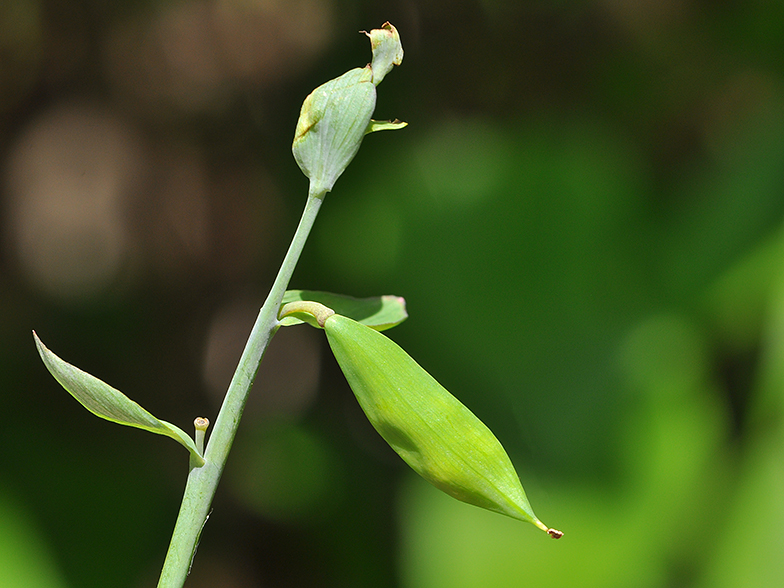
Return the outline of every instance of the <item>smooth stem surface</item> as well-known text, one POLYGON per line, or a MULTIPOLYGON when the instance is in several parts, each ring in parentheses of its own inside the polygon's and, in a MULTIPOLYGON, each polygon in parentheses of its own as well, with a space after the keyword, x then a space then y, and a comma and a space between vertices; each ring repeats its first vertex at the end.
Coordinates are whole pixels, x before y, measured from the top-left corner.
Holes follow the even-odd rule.
POLYGON ((261 361, 272 337, 279 327, 278 314, 280 304, 323 200, 324 193, 315 195, 310 193, 302 217, 274 283, 261 309, 247 342, 217 418, 204 455, 205 463, 201 468, 191 466, 180 510, 157 588, 181 588, 187 578, 200 535, 209 515, 213 498, 230 450, 246 401, 261 361))

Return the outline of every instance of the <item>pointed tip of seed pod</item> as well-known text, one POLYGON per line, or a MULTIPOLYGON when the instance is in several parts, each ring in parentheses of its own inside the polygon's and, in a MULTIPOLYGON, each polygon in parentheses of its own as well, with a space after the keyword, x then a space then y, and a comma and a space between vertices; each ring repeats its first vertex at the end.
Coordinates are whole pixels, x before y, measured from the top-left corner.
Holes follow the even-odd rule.
POLYGON ((544 531, 553 538, 558 539, 560 538, 565 534, 561 531, 553 528, 548 527, 537 518, 534 521, 534 525, 540 529, 544 531))

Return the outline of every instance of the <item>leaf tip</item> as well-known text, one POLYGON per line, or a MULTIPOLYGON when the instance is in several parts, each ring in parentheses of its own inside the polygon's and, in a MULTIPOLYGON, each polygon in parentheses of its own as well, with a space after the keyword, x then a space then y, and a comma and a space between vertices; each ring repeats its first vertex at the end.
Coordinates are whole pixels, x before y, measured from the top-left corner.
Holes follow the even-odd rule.
POLYGON ((32 333, 34 340, 35 345, 41 359, 46 363, 46 359, 49 354, 53 355, 51 351, 46 347, 38 336, 35 330, 32 330, 32 333))

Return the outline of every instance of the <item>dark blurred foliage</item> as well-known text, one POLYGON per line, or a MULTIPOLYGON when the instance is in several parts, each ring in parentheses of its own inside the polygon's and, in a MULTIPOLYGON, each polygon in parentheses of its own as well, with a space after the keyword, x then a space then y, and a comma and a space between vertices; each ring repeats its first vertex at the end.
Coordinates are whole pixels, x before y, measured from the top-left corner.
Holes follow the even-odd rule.
POLYGON ((371 59, 367 39, 356 32, 392 21, 400 31, 407 57, 380 87, 376 118, 400 118, 411 123, 404 131, 372 135, 328 198, 291 286, 360 295, 405 295, 412 318, 389 334, 491 427, 513 456, 538 517, 567 533, 557 544, 529 526, 455 502, 412 475, 363 419, 319 332, 302 326, 280 332, 265 358, 202 540, 188 586, 480 588, 488 586, 705 587, 777 586, 784 580, 784 280, 784 3, 773 2, 513 0, 364 2, 347 0, 5 0, 0 6, 0 446, 0 587, 138 587, 154 585, 176 516, 188 458, 174 442, 93 418, 53 381, 36 355, 31 328, 61 357, 111 383, 158 416, 185 428, 199 415, 214 418, 245 339, 294 230, 308 188, 289 151, 301 101, 315 86, 371 59))

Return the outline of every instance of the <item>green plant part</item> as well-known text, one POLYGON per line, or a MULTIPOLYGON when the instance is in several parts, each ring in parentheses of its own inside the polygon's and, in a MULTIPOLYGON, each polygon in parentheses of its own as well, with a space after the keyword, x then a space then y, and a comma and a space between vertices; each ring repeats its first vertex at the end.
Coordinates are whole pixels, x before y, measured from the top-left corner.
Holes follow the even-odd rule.
POLYGON ((196 447, 199 453, 203 455, 206 432, 209 426, 209 420, 204 417, 197 417, 194 421, 195 434, 194 437, 196 447))
POLYGON ((141 429, 173 438, 191 452, 191 465, 200 466, 204 464, 203 453, 189 435, 174 425, 157 418, 122 393, 101 380, 66 362, 50 351, 40 340, 35 332, 33 332, 35 343, 44 364, 57 381, 78 401, 93 414, 116 423, 141 429))
POLYGON ((379 29, 373 29, 370 33, 364 32, 370 39, 373 56, 371 67, 373 74, 373 84, 377 86, 392 69, 394 65, 401 65, 404 53, 399 35, 394 26, 387 22, 379 29))
POLYGON ((319 324, 318 317, 319 312, 334 312, 351 318, 378 331, 389 329, 401 323, 408 317, 405 300, 401 297, 388 295, 375 297, 359 298, 327 292, 304 290, 288 290, 284 296, 279 314, 279 318, 282 326, 290 326, 306 322, 315 327, 324 328, 319 324))
POLYGON ((382 28, 366 33, 371 40, 373 62, 363 68, 355 68, 315 89, 303 102, 293 141, 292 152, 300 168, 310 181, 310 196, 322 197, 329 191, 359 150, 363 137, 369 132, 402 128, 407 123, 397 122, 381 122, 370 120, 376 105, 376 86, 391 69, 402 62, 403 52, 398 33, 391 24, 385 23, 382 28))
POLYGON ((446 390, 399 346, 377 331, 339 314, 320 313, 329 344, 352 390, 372 425, 398 454, 421 476, 438 488, 459 500, 533 524, 555 538, 563 536, 560 531, 549 528, 536 517, 508 455, 492 432, 468 409, 446 390))
POLYGON ((158 588, 181 588, 186 580, 224 468, 257 370, 273 336, 280 327, 306 322, 326 331, 328 341, 347 379, 371 423, 412 468, 442 490, 463 501, 533 523, 556 538, 562 533, 548 528, 534 515, 508 456, 490 430, 431 377, 399 347, 379 332, 397 325, 408 317, 404 299, 393 295, 361 299, 318 291, 286 290, 325 196, 356 154, 365 133, 402 128, 407 123, 371 120, 376 101, 376 86, 404 57, 399 35, 390 23, 368 33, 373 53, 371 65, 354 69, 314 90, 303 103, 292 148, 295 159, 311 183, 301 219, 268 296, 262 306, 212 428, 212 434, 206 439, 209 421, 201 416, 194 421, 195 440, 172 424, 158 419, 119 391, 57 357, 33 334, 41 358, 56 380, 87 409, 102 418, 174 438, 190 451, 190 467, 180 510, 159 581, 158 588))

